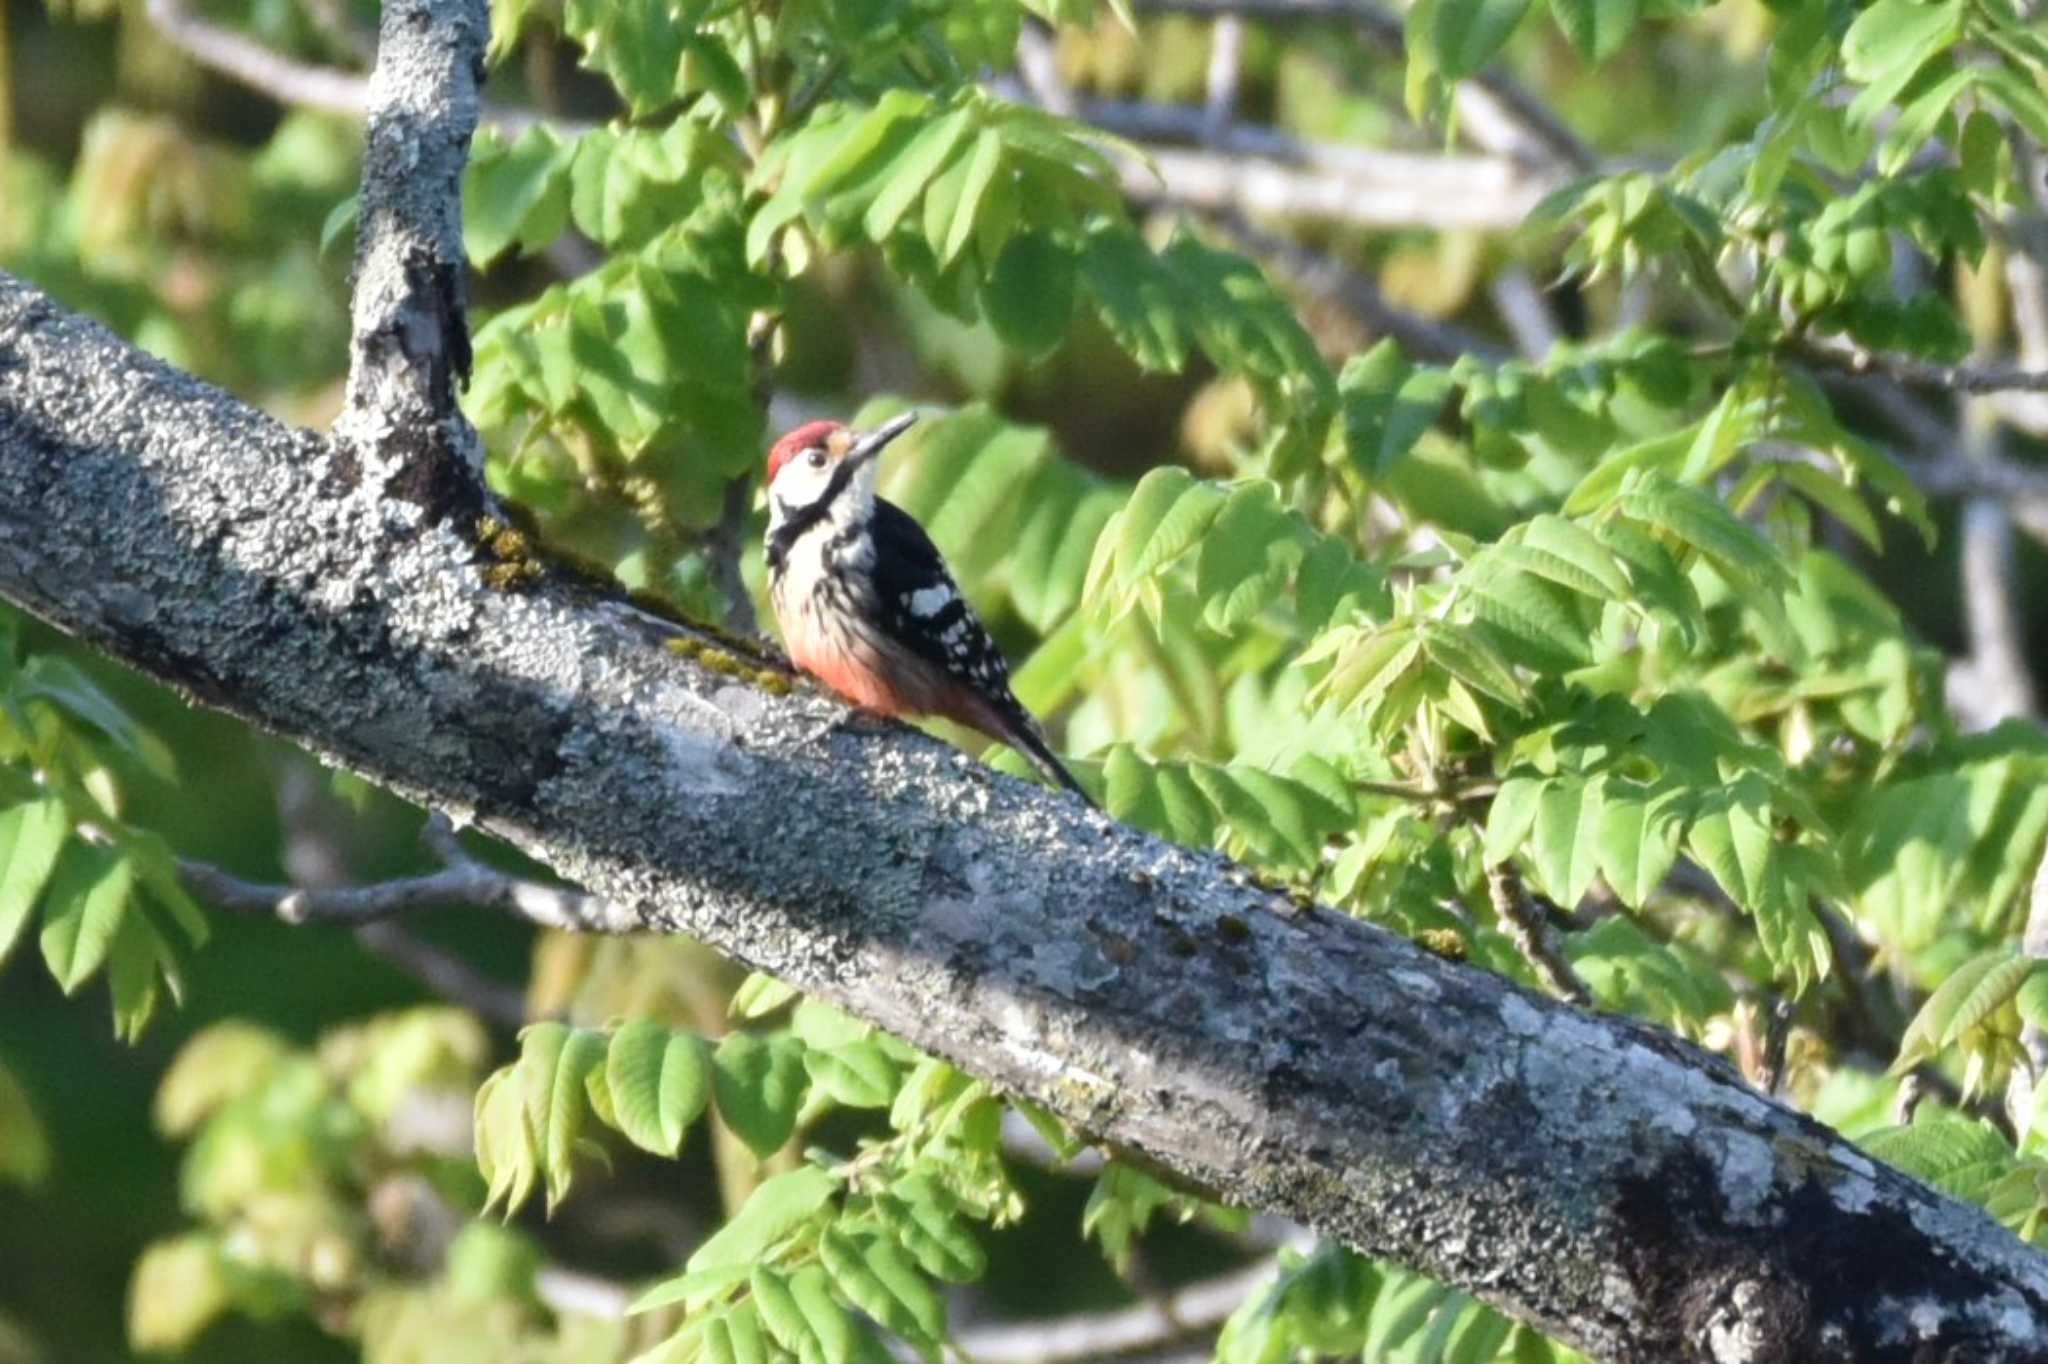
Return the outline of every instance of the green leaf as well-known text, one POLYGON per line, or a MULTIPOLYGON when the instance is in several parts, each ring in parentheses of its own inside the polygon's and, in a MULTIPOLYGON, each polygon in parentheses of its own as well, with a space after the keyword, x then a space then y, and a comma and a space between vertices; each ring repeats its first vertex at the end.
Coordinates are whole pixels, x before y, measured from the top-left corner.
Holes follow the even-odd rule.
POLYGON ((1514 776, 1503 781, 1491 804, 1484 838, 1483 853, 1487 865, 1498 865, 1509 861, 1522 847, 1533 828, 1546 780, 1527 776, 1514 776))
POLYGON ((820 999, 806 998, 799 1004, 790 1021, 790 1032, 809 1049, 828 1050, 872 1039, 877 1035, 873 1026, 820 999))
POLYGON ((1215 838, 1216 812, 1183 766, 1149 763, 1128 745, 1114 745, 1104 759, 1104 805, 1117 818, 1192 847, 1211 847, 1215 838))
POLYGON ((1422 367, 1407 376, 1395 392, 1388 408, 1378 447, 1373 453, 1370 473, 1383 478, 1393 466, 1409 454, 1423 435, 1443 416, 1444 409, 1457 384, 1448 370, 1422 367))
POLYGON ((733 170, 732 151, 695 124, 680 119, 659 133, 645 130, 612 131, 600 129, 584 135, 573 147, 574 156, 569 169, 569 210, 577 228, 604 246, 621 247, 649 242, 699 204, 709 168, 722 164, 733 170))
POLYGON ((1654 798, 1632 784, 1610 779, 1603 784, 1601 808, 1596 835, 1601 875, 1620 900, 1631 909, 1640 910, 1668 876, 1676 859, 1683 826, 1673 810, 1675 795, 1654 798))
POLYGON ((319 254, 324 259, 334 255, 346 239, 352 253, 354 239, 360 214, 360 196, 351 194, 334 205, 324 220, 319 239, 319 254))
POLYGON ((1352 639, 1322 682, 1310 694, 1310 704, 1333 703, 1344 710, 1360 704, 1372 706, 1399 687, 1423 654, 1417 630, 1410 624, 1395 624, 1369 632, 1347 631, 1352 639))
POLYGON ((1759 791, 1762 782, 1752 777, 1738 782, 1715 807, 1696 814, 1689 831, 1687 847, 1737 905, 1755 914, 1769 892, 1769 883, 1775 874, 1775 840, 1767 821, 1768 801, 1759 791))
POLYGON ((675 101, 677 78, 687 35, 702 7, 693 3, 675 4, 670 0, 567 0, 563 8, 563 31, 585 50, 584 66, 607 75, 637 117, 643 117, 675 101))
POLYGON ((601 1033, 554 1023, 532 1024, 521 1033, 522 1053, 518 1066, 527 1139, 538 1156, 549 1212, 566 1195, 573 1178, 573 1156, 590 1104, 586 1085, 591 1074, 605 1063, 606 1040, 601 1033))
POLYGON ((1860 1144, 1877 1158, 1953 1192, 1957 1179, 1968 1178, 1972 1170, 2009 1167, 2014 1155, 2011 1147, 1990 1121, 1956 1117, 1941 1117, 1872 1132, 1860 1138, 1860 1144))
POLYGON ((70 995, 103 965, 122 920, 128 911, 133 881, 133 864, 125 857, 107 849, 83 843, 73 843, 64 848, 45 892, 45 911, 41 945, 46 964, 62 990, 70 995))
POLYGON ((816 1359, 822 1353, 808 1322, 791 1289, 789 1276, 763 1266, 751 1268, 749 1280, 750 1298, 757 1306, 762 1321, 772 1338, 800 1359, 816 1359))
POLYGON ((1961 0, 1930 4, 1911 0, 1878 0, 1853 21, 1842 40, 1843 65, 1849 77, 1867 86, 1850 105, 1851 122, 1868 125, 1887 109, 1927 62, 1954 44, 1962 36, 1965 8, 1961 0))
POLYGON ((478 1168, 487 1188, 483 1211, 500 1206, 508 1216, 526 1201, 538 1176, 538 1156, 527 1127, 522 1091, 523 1077, 516 1064, 493 1072, 478 1089, 474 1106, 473 1132, 478 1168))
POLYGON ((1557 23, 1584 61, 1598 65, 1620 49, 1641 17, 1642 0, 1551 0, 1552 13, 1557 23))
POLYGON ((1035 360, 1053 351, 1065 337, 1073 314, 1078 269, 1075 257, 1048 233, 1029 230, 1012 237, 991 268, 981 288, 981 300, 991 326, 1006 344, 1035 360))
MULTIPOLYGON (((1402 387, 1416 371, 1391 337, 1376 344, 1369 352, 1348 359, 1339 377, 1338 388, 1345 447, 1354 467, 1367 476, 1378 476, 1383 466, 1382 455, 1390 416, 1402 387)), ((1434 421, 1436 413, 1431 412, 1428 421, 1434 421)))
POLYGON ((820 1241, 820 1256, 835 1285, 855 1306, 915 1347, 926 1361, 938 1361, 940 1343, 947 1338, 946 1315, 943 1300, 904 1251, 892 1242, 875 1236, 849 1234, 836 1227, 827 1229, 820 1241))
POLYGON ((1924 494, 1906 471, 1884 451, 1870 443, 1838 431, 1830 446, 1842 460, 1854 479, 1867 482, 1887 512, 1904 520, 1919 532, 1924 546, 1931 549, 1935 542, 1936 534, 1924 494))
POLYGON ((1958 98, 1978 80, 1976 69, 1966 67, 1951 74, 1915 97, 1897 116, 1886 133, 1877 161, 1878 173, 1884 176, 1896 176, 1936 133, 1958 98))
POLYGON ((825 1269, 811 1262, 787 1277, 782 1293, 760 1294, 766 1275, 756 1275, 755 1292, 771 1334, 803 1361, 816 1361, 820 1364, 853 1364, 860 1343, 855 1323, 845 1308, 833 1297, 825 1269))
POLYGON ((17 701, 43 700, 54 704, 74 717, 98 729, 121 750, 150 773, 165 781, 176 781, 176 764, 169 748, 137 722, 74 663, 57 655, 39 654, 21 667, 12 694, 17 701))
POLYGON ((1582 617, 1556 587, 1532 574, 1519 572, 1491 556, 1474 561, 1465 592, 1476 620, 1485 626, 1498 650, 1509 660, 1540 672, 1562 673, 1590 662, 1589 631, 1582 617))
POLYGON ((1964 185, 1970 193, 1988 198, 1995 195, 2004 176, 2007 145, 2004 131, 1993 114, 1982 108, 1972 111, 1964 123, 1959 143, 1959 155, 1964 185))
POLYGON ((191 1233, 151 1243, 139 1259, 128 1291, 127 1340, 133 1350, 149 1353, 184 1350, 233 1305, 233 1290, 222 1264, 222 1251, 211 1234, 191 1233))
POLYGON ((1156 372, 1180 371, 1187 359, 1188 342, 1171 278, 1159 269, 1158 263, 1135 233, 1119 225, 1101 225, 1084 237, 1080 259, 1082 294, 1093 301, 1104 325, 1141 368, 1156 372))
POLYGON ((999 176, 1004 156, 1003 136, 993 127, 978 132, 971 154, 954 167, 958 185, 946 185, 946 192, 927 200, 926 236, 943 269, 957 261, 974 235, 983 200, 999 176))
POLYGON ((1448 622, 1424 621, 1419 624, 1419 634, 1426 652, 1433 661, 1472 689, 1517 710, 1522 709, 1527 701, 1526 692, 1507 664, 1478 631, 1448 622))
POLYGON ((892 1185, 890 1196, 877 1200, 877 1209, 891 1233, 927 1273, 954 1284, 979 1280, 987 1269, 987 1254, 970 1229, 956 1216, 958 1201, 930 1174, 912 1174, 892 1185))
POLYGON ((1120 1269, 1127 1265, 1136 1241, 1160 1210, 1172 1210, 1183 1223, 1193 1215, 1196 1205, 1192 1199, 1174 1191, 1140 1170, 1113 1160, 1104 1167, 1082 1212, 1082 1235, 1097 1238, 1112 1265, 1120 1269))
POLYGON ((59 798, 49 797, 21 804, 0 813, 0 965, 4 963, 21 934, 55 866, 71 827, 67 809, 59 798))
POLYGON ((799 997, 796 988, 764 972, 751 972, 735 992, 729 1007, 730 1017, 742 1020, 756 1020, 770 1015, 799 997))
POLYGON ((748 1033, 733 1033, 722 1040, 713 1056, 712 1086, 719 1113, 735 1134, 757 1155, 764 1159, 784 1147, 791 1135, 808 1086, 801 1042, 786 1036, 764 1038, 748 1033))
POLYGON ((705 1273, 734 1266, 750 1268, 763 1262, 774 1248, 803 1227, 828 1206, 841 1187, 839 1177, 821 1167, 806 1165, 770 1177, 757 1186, 735 1214, 691 1255, 686 1267, 692 1273, 705 1273))
POLYGON ((538 251, 552 242, 567 226, 569 207, 569 170, 575 158, 575 145, 564 143, 545 123, 536 123, 508 147, 489 129, 480 132, 465 174, 463 195, 465 247, 473 263, 481 269, 514 244, 527 252, 538 251))
POLYGON ((1565 516, 1578 516, 1596 512, 1608 505, 1636 470, 1647 469, 1675 472, 1682 467, 1699 430, 1699 423, 1644 440, 1610 455, 1588 472, 1566 498, 1560 510, 1565 516))
POLYGON ((107 964, 116 1038, 131 1043, 138 1040, 154 1014, 160 998, 159 980, 170 982, 174 993, 182 993, 182 979, 175 958, 145 913, 137 912, 122 915, 109 950, 107 964))
POLYGON ((691 1124, 703 1113, 709 1098, 711 1069, 701 1039, 650 1021, 634 1021, 623 1026, 612 1036, 606 1056, 605 1076, 618 1129, 643 1150, 672 1157, 678 1153, 691 1124))
POLYGON ((686 98, 701 91, 715 101, 726 120, 737 120, 745 115, 752 97, 748 76, 734 56, 725 39, 700 31, 684 34, 682 55, 676 71, 675 90, 678 96, 686 98))
POLYGON ((51 1146, 46 1132, 35 1112, 27 1092, 10 1068, 0 1063, 0 1180, 8 1180, 32 1188, 42 1184, 51 1165, 51 1146))
POLYGON ((2014 999, 2023 1021, 2037 1028, 2048 1028, 2048 969, 2037 969, 2029 975, 2014 995, 2014 999))
MULTIPOLYGON (((926 188, 949 164, 973 128, 974 111, 964 107, 926 124, 892 163, 887 182, 868 206, 863 225, 869 238, 878 243, 888 237, 926 188)), ((935 253, 941 244, 932 243, 935 253)))
POLYGON ((1956 1042, 2012 999, 2034 968, 2034 962, 2023 957, 2015 957, 1997 961, 1976 980, 1974 987, 1954 1001, 1943 1042, 1956 1042))
POLYGON ((1687 649, 1700 638, 1704 625, 1704 610, 1696 589, 1663 543, 1630 521, 1611 517, 1597 524, 1597 537, 1613 552, 1628 578, 1633 598, 1641 608, 1658 611, 1675 629, 1687 649))
POLYGON ((1691 547, 1712 561, 1740 590, 1783 593, 1793 586, 1793 576, 1775 548, 1734 516, 1718 499, 1703 490, 1652 473, 1617 495, 1614 503, 1622 513, 1691 547))
POLYGON ((1581 525, 1544 512, 1522 526, 1516 534, 1520 546, 1532 555, 1519 561, 1519 566, 1598 600, 1625 600, 1629 595, 1629 583, 1612 551, 1581 525))
POLYGON ((1544 786, 1537 801, 1530 848, 1532 863, 1545 892, 1568 913, 1581 902, 1600 866, 1600 833, 1603 802, 1600 783, 1562 776, 1544 786))
POLYGON ((1453 81, 1475 73, 1496 55, 1526 14, 1531 0, 1437 0, 1434 32, 1435 48, 1443 75, 1453 81))
POLYGON ((176 855, 161 836, 149 830, 129 829, 124 832, 122 846, 135 864, 137 877, 153 899, 167 911, 194 948, 204 946, 210 935, 210 928, 204 911, 184 887, 176 855))
POLYGON ((1677 479, 1689 484, 1704 482, 1717 473, 1739 454, 1754 424, 1758 408, 1747 399, 1741 384, 1728 388, 1700 424, 1688 449, 1677 479))
POLYGON ((191 1135, 207 1119, 233 1101, 262 1087, 291 1052, 288 1042, 276 1032, 245 1021, 230 1019, 207 1027, 186 1041, 160 1082, 152 1111, 158 1130, 170 1138, 191 1135))
POLYGON ((796 184, 799 191, 808 202, 821 200, 864 172, 867 163, 889 147, 892 136, 908 122, 922 118, 931 105, 928 95, 900 86, 890 90, 850 124, 842 125, 831 152, 796 184))
POLYGON ((1881 532, 1874 516, 1853 489, 1819 469, 1803 463, 1787 462, 1773 466, 1773 474, 1780 481, 1798 490, 1830 514, 1874 551, 1882 550, 1881 532))
POLYGON ((1898 1074, 1960 1042, 1965 1034, 2018 994, 2036 965, 2010 945, 2002 945, 1968 960, 1953 970, 1922 1006, 1901 1038, 1899 1054, 1891 1070, 1898 1074))
POLYGON ((735 1286, 747 1282, 755 1267, 737 1261, 713 1268, 678 1274, 644 1291, 632 1301, 626 1310, 628 1315, 635 1315, 681 1302, 693 1313, 707 1303, 722 1298, 735 1286))
POLYGON ((1113 535, 1115 580, 1118 591, 1127 593, 1196 546, 1227 502, 1226 495, 1214 485, 1196 479, 1178 467, 1166 466, 1152 470, 1142 479, 1105 537, 1113 535))
POLYGON ((842 1105, 853 1108, 888 1108, 893 1101, 900 1079, 896 1066, 881 1043, 869 1040, 848 1043, 828 1050, 809 1049, 804 1052, 803 1063, 813 1084, 842 1105))

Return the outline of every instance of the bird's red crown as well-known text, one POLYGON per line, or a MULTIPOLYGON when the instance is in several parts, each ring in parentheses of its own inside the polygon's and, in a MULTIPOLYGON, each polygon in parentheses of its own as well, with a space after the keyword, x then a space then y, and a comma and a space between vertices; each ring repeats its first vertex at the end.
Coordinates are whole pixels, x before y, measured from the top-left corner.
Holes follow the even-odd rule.
POLYGON ((832 450, 831 437, 846 429, 843 423, 830 420, 816 420, 804 424, 792 430, 775 442, 767 457, 767 479, 772 483, 783 465, 791 458, 806 449, 817 446, 832 450))

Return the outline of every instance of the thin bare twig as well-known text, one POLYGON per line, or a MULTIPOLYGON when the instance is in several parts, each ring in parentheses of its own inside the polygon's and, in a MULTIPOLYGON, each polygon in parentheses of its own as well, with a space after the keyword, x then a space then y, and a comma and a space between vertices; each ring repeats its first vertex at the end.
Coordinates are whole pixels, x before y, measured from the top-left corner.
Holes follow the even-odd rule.
POLYGON ((1764 1033, 1756 1080, 1759 1089, 1765 1094, 1775 1096, 1780 1090, 1784 1077, 1788 1046, 1794 1011, 1789 1001, 1780 996, 1770 999, 1764 1011, 1764 1033))
POLYGON ((1248 1266, 1190 1284, 1126 1308, 1049 1319, 970 1328, 958 1332, 958 1343, 964 1356, 981 1364, 1056 1364, 1060 1361, 1091 1361, 1161 1348, 1209 1333, 1274 1276, 1276 1263, 1269 1257, 1248 1266))
POLYGON ((1492 302, 1514 338, 1518 349, 1525 358, 1539 360, 1547 356, 1560 338, 1559 328, 1541 291, 1526 270, 1515 264, 1508 264, 1497 272, 1488 287, 1492 302))
POLYGON ((435 994, 456 1004, 505 1029, 517 1029, 530 1021, 523 990, 486 975, 456 955, 434 945, 399 924, 388 920, 363 923, 353 931, 356 939, 365 949, 411 976, 435 994))
POLYGON ((428 909, 464 905, 500 910, 543 928, 612 934, 639 931, 643 926, 635 916, 606 900, 579 891, 537 883, 501 872, 461 853, 460 860, 431 873, 354 886, 309 887, 248 881, 202 860, 179 859, 179 871, 188 888, 207 901, 230 912, 273 916, 290 924, 317 922, 354 926, 428 909))
POLYGON ((720 517, 716 524, 702 536, 699 543, 708 561, 712 583, 724 601, 724 628, 746 639, 758 635, 759 629, 753 602, 741 573, 741 561, 748 538, 746 533, 754 486, 752 479, 743 475, 729 482, 724 492, 720 517))
MULTIPOLYGON (((185 0, 147 0, 145 12, 161 35, 200 64, 288 107, 315 110, 353 119, 365 119, 370 107, 370 79, 360 74, 296 60, 238 32, 193 13, 185 0)), ((590 124, 497 105, 484 105, 478 121, 514 137, 536 123, 544 122, 570 136, 587 130, 590 124)))
POLYGON ((1551 943, 1540 916, 1512 865, 1504 862, 1487 868, 1489 898, 1499 921, 1544 986, 1557 996, 1580 1006, 1590 1004, 1591 994, 1568 962, 1551 943))
POLYGON ((2048 370, 1984 363, 1944 365, 1912 357, 1808 338, 1790 346, 1794 357, 1811 364, 1844 370, 1853 374, 1882 376, 1898 383, 1940 390, 1952 394, 1990 394, 2002 392, 2048 393, 2048 370))
POLYGON ((1989 729, 2007 718, 2035 713, 2035 687, 2025 655, 2024 628, 2014 596, 2013 521, 2006 507, 1996 499, 1979 497, 1968 502, 1963 509, 1959 563, 1969 653, 1950 667, 1950 706, 1971 730, 1989 729))
POLYGON ((181 0, 147 0, 146 14, 165 38, 200 63, 288 106, 323 111, 355 119, 363 119, 369 108, 368 81, 360 75, 296 61, 239 33, 193 14, 181 0))
POLYGON ((1241 80, 1246 28, 1241 17, 1227 14, 1217 19, 1210 30, 1211 48, 1206 77, 1204 114, 1208 124, 1208 138, 1212 140, 1221 136, 1236 117, 1241 80))

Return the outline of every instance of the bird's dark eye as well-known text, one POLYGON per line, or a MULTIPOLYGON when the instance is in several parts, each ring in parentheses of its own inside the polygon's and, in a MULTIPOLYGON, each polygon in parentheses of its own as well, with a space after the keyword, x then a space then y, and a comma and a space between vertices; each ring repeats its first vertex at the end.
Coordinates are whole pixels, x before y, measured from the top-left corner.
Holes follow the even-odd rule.
POLYGON ((814 469, 823 467, 826 461, 826 454, 822 449, 813 447, 809 450, 806 456, 808 465, 814 469))

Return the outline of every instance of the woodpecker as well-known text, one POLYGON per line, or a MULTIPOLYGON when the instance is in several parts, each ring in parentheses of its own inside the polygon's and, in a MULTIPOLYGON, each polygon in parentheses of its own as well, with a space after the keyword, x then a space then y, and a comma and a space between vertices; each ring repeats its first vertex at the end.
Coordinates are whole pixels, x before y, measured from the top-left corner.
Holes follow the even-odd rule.
POLYGON ((913 517, 875 493, 879 453, 916 420, 908 413, 863 434, 835 421, 810 421, 776 441, 766 460, 769 512, 765 551, 772 608, 794 664, 849 701, 883 715, 941 715, 1019 750, 1050 780, 1088 800, 1086 792, 1053 754, 1034 718, 1013 695, 1004 657, 959 589, 936 546, 913 517))

